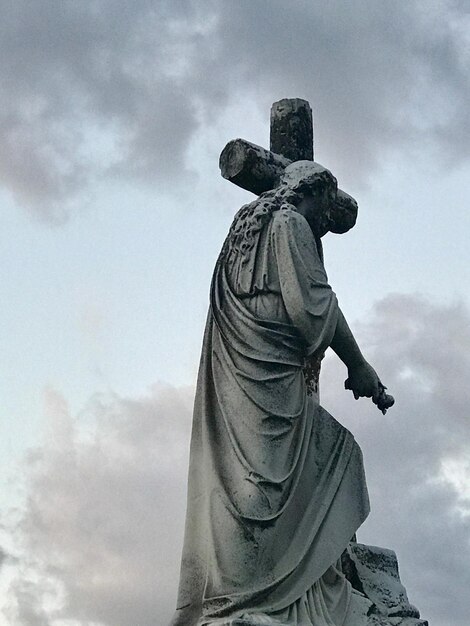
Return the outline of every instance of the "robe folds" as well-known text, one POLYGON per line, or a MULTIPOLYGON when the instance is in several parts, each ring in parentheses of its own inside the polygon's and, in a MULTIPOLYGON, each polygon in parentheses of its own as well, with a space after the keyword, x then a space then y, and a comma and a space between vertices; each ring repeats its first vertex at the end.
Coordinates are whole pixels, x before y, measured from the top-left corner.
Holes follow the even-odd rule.
MULTIPOLYGON (((186 526, 177 609, 173 625, 197 626, 239 623, 296 626, 344 626, 352 613, 351 588, 336 565, 347 544, 368 514, 369 506, 361 452, 352 435, 319 405, 317 397, 308 395, 302 371, 306 358, 322 354, 332 341, 338 317, 338 303, 329 285, 317 244, 307 221, 290 204, 273 212, 260 229, 247 229, 247 244, 228 246, 215 267, 211 290, 211 304, 206 325, 196 393, 191 443, 186 526)), ((363 622, 355 617, 354 626, 363 622)))

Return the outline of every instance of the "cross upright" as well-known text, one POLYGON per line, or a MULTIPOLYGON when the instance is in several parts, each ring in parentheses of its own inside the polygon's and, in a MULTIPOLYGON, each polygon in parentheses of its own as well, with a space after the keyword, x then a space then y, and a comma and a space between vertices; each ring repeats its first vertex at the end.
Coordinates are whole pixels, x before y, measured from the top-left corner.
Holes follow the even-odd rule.
POLYGON ((272 104, 271 112, 270 135, 270 148, 271 152, 278 154, 292 161, 305 160, 314 160, 313 127, 312 109, 306 100, 298 99, 283 99, 272 104))

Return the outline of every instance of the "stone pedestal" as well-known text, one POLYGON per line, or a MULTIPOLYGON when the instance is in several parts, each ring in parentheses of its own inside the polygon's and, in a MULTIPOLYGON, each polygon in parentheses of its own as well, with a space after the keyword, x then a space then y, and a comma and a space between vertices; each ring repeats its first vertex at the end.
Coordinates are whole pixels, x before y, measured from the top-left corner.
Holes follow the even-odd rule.
POLYGON ((420 614, 417 608, 409 602, 406 590, 400 581, 398 565, 396 554, 391 550, 383 548, 356 543, 350 543, 347 551, 343 554, 342 561, 343 572, 356 590, 362 593, 373 603, 369 612, 367 626, 428 626, 428 622, 420 619, 420 614))

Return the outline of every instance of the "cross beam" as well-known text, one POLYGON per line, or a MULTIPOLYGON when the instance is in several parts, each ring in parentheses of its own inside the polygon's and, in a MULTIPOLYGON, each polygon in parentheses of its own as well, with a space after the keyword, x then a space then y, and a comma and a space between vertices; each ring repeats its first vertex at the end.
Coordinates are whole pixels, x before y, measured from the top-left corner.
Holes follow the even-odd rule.
MULTIPOLYGON (((224 178, 246 190, 259 195, 277 186, 284 170, 291 162, 299 160, 313 160, 313 121, 311 108, 307 100, 295 99, 283 99, 273 104, 271 109, 270 142, 270 151, 243 139, 236 139, 229 142, 222 151, 219 162, 221 173, 224 178)), ((332 232, 341 233, 345 232, 354 225, 357 214, 357 202, 342 190, 338 189, 336 203, 329 209, 333 219, 332 232)))

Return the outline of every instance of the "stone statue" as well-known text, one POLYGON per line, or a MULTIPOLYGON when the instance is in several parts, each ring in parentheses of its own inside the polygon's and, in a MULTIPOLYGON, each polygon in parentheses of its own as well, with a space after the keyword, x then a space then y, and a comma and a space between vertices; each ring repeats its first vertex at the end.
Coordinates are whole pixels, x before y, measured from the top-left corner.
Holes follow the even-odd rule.
MULTIPOLYGON (((339 307, 324 270, 321 239, 328 231, 344 232, 354 225, 357 209, 355 201, 337 188, 337 181, 330 171, 309 158, 293 161, 245 142, 263 163, 264 175, 252 157, 248 165, 238 152, 238 165, 259 181, 271 177, 258 199, 242 207, 235 217, 215 267, 197 385, 191 446, 186 527, 177 609, 171 626, 360 626, 403 622, 370 621, 378 615, 402 615, 411 620, 402 624, 424 624, 404 592, 385 593, 388 605, 367 592, 367 559, 378 560, 367 547, 351 548, 349 543, 370 511, 361 452, 351 433, 318 404, 318 362, 330 346, 348 367, 346 386, 358 397, 370 397, 384 412, 393 402, 372 366, 364 358, 339 307), (278 161, 280 169, 272 175, 278 161)), ((395 592, 399 583, 392 553, 381 551, 378 558, 384 560, 385 580, 392 580, 395 592)))

